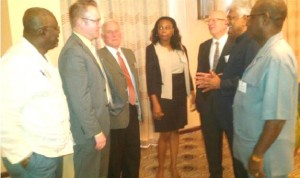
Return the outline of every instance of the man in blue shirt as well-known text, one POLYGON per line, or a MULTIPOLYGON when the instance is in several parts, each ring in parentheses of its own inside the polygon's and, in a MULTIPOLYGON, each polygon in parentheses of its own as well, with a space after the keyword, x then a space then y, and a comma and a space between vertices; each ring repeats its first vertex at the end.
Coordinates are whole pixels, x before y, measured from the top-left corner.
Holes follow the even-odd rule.
POLYGON ((293 168, 293 154, 295 134, 295 127, 298 89, 297 69, 297 65, 294 53, 288 44, 283 38, 282 27, 287 14, 287 7, 283 0, 258 0, 254 6, 249 16, 248 27, 249 35, 255 39, 259 44, 261 48, 255 58, 245 71, 242 78, 239 82, 238 88, 234 100, 233 110, 234 114, 234 138, 233 147, 234 157, 242 161, 244 165, 248 169, 249 177, 287 178, 289 173, 293 168))

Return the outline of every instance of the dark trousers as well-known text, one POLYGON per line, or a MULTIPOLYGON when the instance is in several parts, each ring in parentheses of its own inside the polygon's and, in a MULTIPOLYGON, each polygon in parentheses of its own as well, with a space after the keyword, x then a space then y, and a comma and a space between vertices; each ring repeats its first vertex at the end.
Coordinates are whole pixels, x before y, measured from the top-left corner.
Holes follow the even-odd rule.
POLYGON ((236 160, 233 156, 232 148, 233 142, 233 126, 226 127, 222 126, 217 118, 213 107, 209 110, 200 112, 201 118, 201 124, 202 134, 203 134, 206 153, 209 166, 210 178, 222 178, 223 176, 222 158, 223 144, 223 132, 226 135, 230 149, 232 157, 233 163, 233 167, 235 178, 247 178, 247 172, 240 161, 236 160))
POLYGON ((200 111, 201 121, 201 128, 204 140, 205 148, 209 167, 210 177, 211 178, 222 178, 223 171, 222 164, 222 143, 223 133, 221 128, 213 112, 204 111, 200 111))
POLYGON ((105 147, 99 151, 95 149, 95 141, 94 137, 89 139, 88 138, 85 144, 76 144, 74 147, 74 156, 73 158, 74 162, 74 166, 75 178, 106 178, 107 176, 108 169, 109 151, 109 138, 107 138, 107 142, 105 147))
POLYGON ((111 143, 110 152, 109 171, 108 176, 110 178, 139 178, 140 156, 140 136, 138 116, 136 107, 132 105, 129 106, 130 112, 130 119, 128 127, 124 129, 115 129, 111 130, 111 143))

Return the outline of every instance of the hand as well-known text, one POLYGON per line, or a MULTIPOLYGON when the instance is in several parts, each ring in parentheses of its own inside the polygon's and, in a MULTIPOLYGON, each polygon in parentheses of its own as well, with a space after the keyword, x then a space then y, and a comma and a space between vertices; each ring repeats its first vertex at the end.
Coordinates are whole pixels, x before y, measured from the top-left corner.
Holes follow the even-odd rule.
POLYGON ((104 134, 103 133, 102 131, 101 133, 94 136, 95 138, 95 140, 96 144, 95 149, 99 151, 104 148, 104 147, 106 144, 106 138, 104 134))
POLYGON ((28 165, 30 161, 31 156, 30 156, 26 158, 21 161, 20 163, 24 169, 25 168, 28 166, 28 165))
POLYGON ((195 84, 197 88, 203 88, 205 83, 205 80, 208 78, 210 78, 210 74, 209 73, 197 72, 195 78, 195 84))
POLYGON ((210 71, 210 77, 206 79, 205 83, 206 81, 206 86, 203 91, 202 89, 202 92, 207 92, 207 91, 220 89, 220 85, 221 81, 220 76, 223 74, 221 73, 217 75, 214 71, 210 71))
MULTIPOLYGON (((264 178, 265 176, 263 170, 263 157, 259 158, 259 160, 254 160, 252 156, 254 155, 252 155, 249 160, 248 165, 248 169, 250 174, 256 178, 264 178)), ((256 155, 255 157, 257 157, 256 155)))
POLYGON ((160 104, 155 104, 154 106, 153 104, 153 109, 152 114, 154 118, 154 119, 161 120, 164 115, 164 113, 162 111, 160 104))
POLYGON ((214 73, 216 72, 210 71, 210 73, 207 73, 204 75, 200 73, 199 78, 199 83, 198 88, 201 88, 202 90, 202 92, 207 92, 211 90, 213 90, 220 89, 220 85, 221 81, 220 77, 222 74, 223 73, 218 74, 214 73))
POLYGON ((194 91, 191 91, 190 96, 190 111, 195 111, 196 110, 196 106, 195 103, 196 97, 194 91))

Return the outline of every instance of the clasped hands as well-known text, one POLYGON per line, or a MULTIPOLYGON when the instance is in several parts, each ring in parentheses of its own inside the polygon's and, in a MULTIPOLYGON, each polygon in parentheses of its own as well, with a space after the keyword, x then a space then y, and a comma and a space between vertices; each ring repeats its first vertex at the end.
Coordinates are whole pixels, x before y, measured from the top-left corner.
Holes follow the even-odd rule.
POLYGON ((211 70, 209 73, 197 72, 195 78, 195 83, 197 87, 198 88, 202 89, 202 92, 207 92, 211 90, 215 90, 220 88, 220 84, 221 80, 220 77, 222 74, 223 73, 217 74, 211 70))

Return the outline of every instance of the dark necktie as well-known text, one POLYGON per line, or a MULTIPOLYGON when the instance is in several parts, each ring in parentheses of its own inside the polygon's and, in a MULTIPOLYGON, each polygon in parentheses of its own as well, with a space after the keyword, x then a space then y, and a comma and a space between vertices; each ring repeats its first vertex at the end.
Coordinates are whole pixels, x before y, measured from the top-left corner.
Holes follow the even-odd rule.
POLYGON ((218 63, 219 57, 219 43, 217 40, 215 43, 216 46, 214 55, 213 60, 213 69, 212 67, 213 71, 215 71, 218 63))
POLYGON ((124 74, 127 82, 129 93, 129 103, 133 105, 135 105, 135 92, 134 88, 133 83, 130 76, 123 59, 121 56, 119 51, 118 50, 117 55, 119 63, 120 66, 123 71, 124 74))

